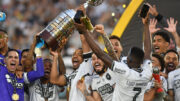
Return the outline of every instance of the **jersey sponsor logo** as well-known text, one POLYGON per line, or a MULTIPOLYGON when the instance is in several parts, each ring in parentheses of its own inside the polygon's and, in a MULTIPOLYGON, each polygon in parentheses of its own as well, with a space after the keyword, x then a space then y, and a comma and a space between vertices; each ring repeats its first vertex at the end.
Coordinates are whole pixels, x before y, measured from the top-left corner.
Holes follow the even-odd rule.
POLYGON ((112 86, 108 83, 109 84, 105 84, 105 85, 98 88, 98 92, 102 95, 104 95, 108 93, 109 94, 113 93, 114 89, 113 86, 112 86))
POLYGON ((141 86, 147 86, 148 83, 146 82, 141 82, 139 83, 127 81, 126 84, 129 86, 133 86, 131 87, 138 86, 138 87, 141 86))
POLYGON ((178 75, 174 75, 174 78, 178 77, 180 74, 176 74, 178 75))
POLYGON ((106 76, 107 80, 111 80, 111 77, 109 73, 107 73, 106 76))
POLYGON ((176 80, 174 82, 174 89, 179 89, 180 87, 180 79, 176 80))
POLYGON ((136 86, 147 86, 148 83, 144 82, 140 83, 136 83, 136 86))
POLYGON ((135 84, 137 83, 128 81, 125 83, 129 86, 135 86, 135 84))
POLYGON ((115 68, 115 72, 122 74, 125 74, 126 72, 126 71, 121 69, 115 68))

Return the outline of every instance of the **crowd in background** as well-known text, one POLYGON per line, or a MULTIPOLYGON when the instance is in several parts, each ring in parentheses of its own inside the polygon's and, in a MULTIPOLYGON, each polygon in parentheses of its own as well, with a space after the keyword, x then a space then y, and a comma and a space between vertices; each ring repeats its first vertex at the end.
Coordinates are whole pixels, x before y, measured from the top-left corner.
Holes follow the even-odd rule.
MULTIPOLYGON (((16 49, 22 49, 29 48, 32 42, 32 36, 36 33, 40 32, 42 29, 46 27, 48 23, 54 19, 57 15, 64 11, 68 9, 74 9, 87 1, 85 0, 2 0, 1 3, 1 10, 3 10, 7 13, 7 18, 5 23, 3 23, 4 26, 8 26, 7 28, 9 35, 9 46, 16 49)), ((104 0, 103 4, 97 7, 90 7, 88 8, 87 13, 91 19, 93 25, 98 24, 96 23, 101 23, 105 25, 106 32, 109 34, 111 33, 117 21, 120 17, 124 10, 125 9, 121 6, 129 1, 125 0, 114 0, 108 1, 110 0, 104 0), (112 13, 115 13, 115 16, 112 16, 112 13)), ((72 55, 72 54, 74 50, 75 49, 81 45, 80 41, 75 40, 78 38, 78 35, 75 31, 75 33, 71 38, 67 45, 65 47, 64 55, 72 55)), ((96 35, 95 38, 99 38, 96 35)))
POLYGON ((179 75, 180 71, 179 64, 180 41, 179 32, 176 19, 172 18, 167 18, 163 14, 159 13, 154 5, 146 4, 150 7, 148 13, 154 17, 149 19, 147 14, 142 20, 143 28, 144 28, 143 37, 144 51, 140 48, 136 47, 132 47, 126 57, 121 54, 123 50, 120 40, 117 36, 109 36, 105 35, 111 33, 119 17, 120 17, 124 10, 122 4, 128 3, 128 1, 122 0, 104 1, 103 4, 97 7, 88 7, 87 14, 94 26, 96 33, 92 33, 88 31, 83 23, 79 24, 75 24, 77 31, 72 36, 63 50, 52 51, 51 49, 45 49, 49 52, 42 51, 40 46, 38 48, 39 41, 37 41, 35 35, 46 27, 50 21, 51 21, 61 12, 68 9, 73 9, 84 3, 86 1, 78 0, 22 0, 4 0, 1 2, 2 8, 7 15, 7 18, 5 22, 1 22, 1 28, 6 30, 0 30, 1 38, 1 54, 0 77, 4 79, 0 81, 0 89, 8 89, 0 93, 6 95, 12 95, 12 100, 14 94, 19 94, 21 100, 26 98, 31 101, 39 100, 46 101, 51 99, 55 99, 58 101, 60 92, 64 90, 63 86, 67 86, 66 90, 68 94, 65 96, 71 101, 76 101, 81 98, 81 101, 93 101, 92 99, 108 101, 128 101, 131 99, 135 100, 154 101, 179 101, 180 83, 179 75), (67 68, 68 66, 65 67, 61 56, 61 51, 63 56, 72 56, 72 60, 68 59, 68 64, 72 62, 73 72, 68 73, 67 68), (108 51, 109 56, 102 50, 101 50, 96 42, 101 34, 105 45, 108 51), (152 68, 158 68, 160 80, 152 79, 152 68), (18 51, 16 50, 22 50, 21 55, 17 55, 18 51), (156 27, 157 23, 161 24, 162 28, 156 27), (158 91, 161 87, 161 96, 158 91), (23 50, 23 49, 29 48, 31 50, 23 50), (47 55, 52 56, 51 58, 45 56, 47 55), (33 56, 33 51, 37 54, 33 56), (17 85, 13 83, 21 84, 23 85, 17 85), (11 76, 15 78, 15 80, 11 78, 11 76), (172 36, 170 38, 168 33, 172 36), (44 53, 48 53, 47 54, 43 56, 44 53), (81 39, 78 42, 77 39, 81 39), (11 87, 10 91, 8 87, 11 87), (11 93, 7 93, 9 90, 11 93))

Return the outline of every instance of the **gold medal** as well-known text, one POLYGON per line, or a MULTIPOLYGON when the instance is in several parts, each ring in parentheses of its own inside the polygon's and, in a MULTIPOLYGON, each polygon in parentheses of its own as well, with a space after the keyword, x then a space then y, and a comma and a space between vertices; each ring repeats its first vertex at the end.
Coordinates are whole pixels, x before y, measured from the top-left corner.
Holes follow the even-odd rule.
POLYGON ((16 93, 15 92, 12 96, 12 100, 17 101, 19 100, 19 95, 16 93))

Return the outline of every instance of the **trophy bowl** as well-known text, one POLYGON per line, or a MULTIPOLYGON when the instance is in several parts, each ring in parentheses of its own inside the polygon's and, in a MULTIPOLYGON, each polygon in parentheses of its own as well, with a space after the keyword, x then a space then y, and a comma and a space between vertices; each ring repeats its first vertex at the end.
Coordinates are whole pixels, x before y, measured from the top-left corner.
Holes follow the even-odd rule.
MULTIPOLYGON (((40 34, 40 38, 42 38, 45 42, 47 46, 48 47, 52 49, 53 50, 55 50, 60 47, 61 48, 63 48, 66 43, 68 39, 72 34, 73 33, 75 28, 74 23, 74 18, 76 14, 77 10, 76 12, 74 9, 71 9, 67 10, 61 13, 52 21, 47 25, 45 29, 42 30, 40 34)), ((89 0, 85 3, 84 4, 84 8, 87 8, 89 5, 96 6, 100 5, 103 1, 104 0, 89 0)))

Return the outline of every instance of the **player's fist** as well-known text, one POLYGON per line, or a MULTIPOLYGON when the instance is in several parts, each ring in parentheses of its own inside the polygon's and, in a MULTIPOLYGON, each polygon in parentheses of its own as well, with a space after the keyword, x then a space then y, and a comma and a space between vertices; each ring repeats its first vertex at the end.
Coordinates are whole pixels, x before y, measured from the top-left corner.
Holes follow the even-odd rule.
POLYGON ((97 24, 94 28, 97 32, 103 35, 105 34, 104 30, 104 26, 100 24, 98 26, 97 24))

